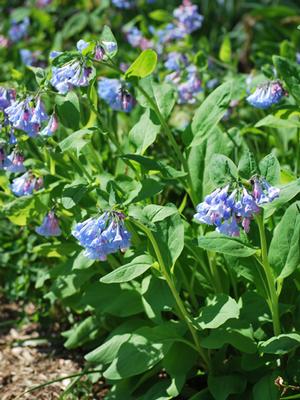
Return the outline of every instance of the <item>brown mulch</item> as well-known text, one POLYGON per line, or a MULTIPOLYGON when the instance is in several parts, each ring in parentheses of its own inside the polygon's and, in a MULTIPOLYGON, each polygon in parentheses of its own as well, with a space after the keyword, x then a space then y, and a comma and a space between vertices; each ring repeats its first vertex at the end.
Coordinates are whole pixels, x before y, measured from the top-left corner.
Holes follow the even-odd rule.
MULTIPOLYGON (((68 352, 60 345, 54 345, 52 341, 47 339, 40 332, 40 326, 34 322, 27 323, 19 328, 13 327, 5 325, 4 321, 17 320, 18 314, 18 305, 13 303, 8 305, 0 303, 0 396, 1 400, 15 400, 19 398, 23 400, 51 400, 58 399, 73 379, 68 378, 36 390, 33 392, 21 395, 27 390, 33 387, 58 378, 82 372, 83 362, 83 356, 76 356, 76 352, 68 352)), ((107 389, 98 391, 85 398, 94 399, 103 399, 107 389)), ((33 305, 29 305, 28 314, 31 314, 33 305)))

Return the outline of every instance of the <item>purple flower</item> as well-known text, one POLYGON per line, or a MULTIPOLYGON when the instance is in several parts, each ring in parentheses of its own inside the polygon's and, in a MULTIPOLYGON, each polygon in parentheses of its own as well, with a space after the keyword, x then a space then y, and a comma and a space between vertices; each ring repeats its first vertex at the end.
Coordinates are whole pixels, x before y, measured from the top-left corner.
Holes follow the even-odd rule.
POLYGON ((134 7, 135 5, 135 0, 112 0, 112 3, 115 7, 123 9, 129 9, 134 7))
POLYGON ((124 251, 130 246, 131 234, 125 229, 124 220, 125 216, 121 213, 117 212, 106 212, 97 218, 90 218, 82 223, 78 223, 72 232, 73 235, 85 249, 85 254, 88 258, 93 259, 106 260, 108 254, 114 253, 119 250, 124 251))
POLYGON ((47 237, 53 236, 57 236, 61 235, 61 229, 60 229, 58 220, 55 215, 53 211, 50 211, 44 218, 42 223, 41 226, 37 227, 35 230, 37 234, 47 237))
POLYGON ((198 75, 196 67, 194 65, 190 65, 181 74, 178 70, 166 76, 165 80, 171 82, 177 87, 178 95, 178 104, 194 104, 197 99, 197 95, 203 90, 201 85, 201 81, 198 75))
POLYGON ((266 109, 270 107, 271 105, 276 104, 280 101, 282 97, 286 95, 286 92, 279 81, 270 81, 257 87, 255 91, 245 99, 249 102, 248 103, 257 108, 266 109))
POLYGON ((167 59, 164 64, 164 66, 168 69, 172 71, 180 71, 180 70, 188 65, 188 61, 187 56, 178 52, 170 52, 168 55, 167 59))
POLYGON ((45 136, 50 136, 57 130, 58 126, 58 122, 55 114, 52 114, 45 128, 40 131, 40 135, 45 136))
POLYGON ((153 42, 149 39, 145 38, 142 34, 142 32, 135 26, 125 30, 124 32, 127 40, 130 45, 135 48, 139 48, 143 50, 150 48, 154 46, 153 42))
POLYGON ((189 34, 198 29, 202 26, 203 21, 204 17, 198 13, 198 6, 193 4, 188 0, 183 0, 183 4, 174 10, 173 15, 176 19, 180 28, 187 34, 189 34))
POLYGON ((127 90, 123 88, 121 82, 117 79, 101 78, 98 83, 98 93, 99 97, 109 104, 112 109, 117 111, 121 111, 130 112, 135 104, 134 100, 131 94, 127 90))
POLYGON ((9 44, 9 40, 5 37, 6 36, 0 35, 0 48, 7 48, 9 44))
POLYGON ((36 3, 37 7, 42 8, 43 8, 51 4, 52 2, 52 0, 37 0, 36 3))
POLYGON ((42 102, 40 97, 38 97, 35 108, 33 110, 32 116, 30 121, 31 123, 41 125, 42 123, 43 122, 48 120, 49 118, 49 117, 46 112, 44 105, 42 102))
POLYGON ((26 172, 26 173, 19 177, 14 179, 11 185, 10 186, 13 193, 18 197, 30 195, 32 194, 35 188, 36 180, 33 175, 28 172, 26 172))
POLYGON ((23 166, 24 158, 18 151, 14 150, 8 157, 9 161, 10 161, 9 165, 5 168, 7 172, 20 173, 27 171, 24 165, 23 166))
POLYGON ((15 20, 12 21, 11 26, 8 32, 9 37, 12 42, 16 42, 23 38, 27 33, 28 28, 30 24, 29 18, 27 17, 25 17, 22 21, 18 22, 14 21, 15 20))
POLYGON ((0 171, 1 169, 5 169, 10 165, 11 161, 10 160, 7 156, 6 152, 5 152, 4 148, 0 147, 0 171))
POLYGON ((33 53, 33 52, 27 49, 21 49, 20 52, 20 56, 23 64, 25 64, 27 66, 31 66, 36 62, 36 58, 33 53))
POLYGON ((81 39, 81 40, 78 41, 76 45, 78 51, 82 52, 85 49, 89 46, 89 43, 81 39))
POLYGON ((3 88, 5 87, 0 87, 0 109, 3 110, 9 106, 15 99, 16 94, 15 91, 16 90, 9 89, 3 88))
POLYGON ((74 60, 66 64, 61 67, 52 67, 52 77, 50 81, 52 85, 56 88, 59 93, 64 94, 71 90, 75 87, 88 86, 89 82, 89 77, 92 71, 91 68, 87 67, 79 61, 74 60))
POLYGON ((279 189, 272 186, 263 178, 260 178, 256 177, 252 180, 254 181, 253 186, 253 195, 257 204, 259 205, 264 204, 271 202, 276 198, 279 197, 280 191, 279 189))

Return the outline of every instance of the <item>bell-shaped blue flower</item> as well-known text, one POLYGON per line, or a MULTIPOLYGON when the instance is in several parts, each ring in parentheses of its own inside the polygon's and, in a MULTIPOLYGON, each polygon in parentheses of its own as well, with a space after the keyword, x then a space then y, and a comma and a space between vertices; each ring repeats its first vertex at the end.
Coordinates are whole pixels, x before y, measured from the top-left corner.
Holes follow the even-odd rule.
POLYGON ((61 235, 61 230, 59 226, 59 222, 55 215, 54 211, 50 211, 44 218, 42 223, 41 226, 37 227, 35 230, 37 234, 47 237, 53 236, 57 236, 61 235))
POLYGON ((282 99, 282 97, 286 95, 286 92, 279 81, 270 81, 257 87, 255 91, 250 95, 247 98, 248 103, 257 108, 264 109, 268 109, 271 105, 276 104, 282 99))

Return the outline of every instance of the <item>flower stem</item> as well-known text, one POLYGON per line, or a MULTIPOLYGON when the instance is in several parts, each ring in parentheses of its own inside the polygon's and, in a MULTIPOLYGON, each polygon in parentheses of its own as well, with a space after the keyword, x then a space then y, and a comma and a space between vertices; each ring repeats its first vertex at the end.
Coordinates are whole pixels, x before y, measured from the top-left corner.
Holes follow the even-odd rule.
POLYGON ((185 322, 191 334, 196 348, 202 360, 203 366, 208 369, 209 365, 209 359, 207 355, 202 348, 200 342, 199 338, 195 329, 191 321, 191 317, 186 309, 184 304, 178 293, 175 285, 172 278, 171 274, 169 274, 168 270, 165 264, 159 248, 157 244, 156 240, 150 229, 145 226, 139 222, 133 219, 134 224, 136 224, 148 237, 152 245, 157 258, 158 264, 159 262, 161 272, 165 279, 170 289, 176 303, 176 304, 180 318, 185 322))
POLYGON ((261 247, 261 251, 262 265, 264 269, 267 280, 268 288, 269 304, 272 317, 274 335, 277 336, 281 333, 279 314, 278 296, 275 283, 275 280, 272 269, 269 263, 268 256, 268 251, 266 238, 263 219, 263 210, 261 214, 255 217, 259 230, 261 247))

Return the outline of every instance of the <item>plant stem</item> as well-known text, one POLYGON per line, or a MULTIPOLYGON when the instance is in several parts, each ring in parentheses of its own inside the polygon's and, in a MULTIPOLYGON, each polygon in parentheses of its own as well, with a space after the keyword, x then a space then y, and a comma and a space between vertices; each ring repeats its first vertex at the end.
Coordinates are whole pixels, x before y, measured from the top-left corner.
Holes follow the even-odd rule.
POLYGON ((269 263, 268 256, 268 251, 266 238, 263 219, 263 210, 262 213, 255 218, 259 229, 261 247, 261 251, 262 265, 264 269, 267 280, 268 286, 269 304, 272 316, 274 335, 277 336, 281 333, 279 314, 278 297, 275 284, 275 280, 272 269, 269 263))
POLYGON ((172 278, 168 271, 155 238, 152 233, 151 230, 136 220, 132 221, 142 230, 143 230, 148 237, 152 245, 162 272, 163 276, 164 276, 174 298, 176 303, 180 318, 185 322, 191 334, 197 350, 202 360, 204 367, 207 368, 209 367, 209 360, 207 355, 206 355, 201 347, 199 338, 195 329, 191 321, 191 317, 186 309, 184 304, 178 293, 172 278))
POLYGON ((297 178, 299 172, 300 158, 300 128, 297 129, 296 146, 296 151, 295 168, 295 174, 297 178))

